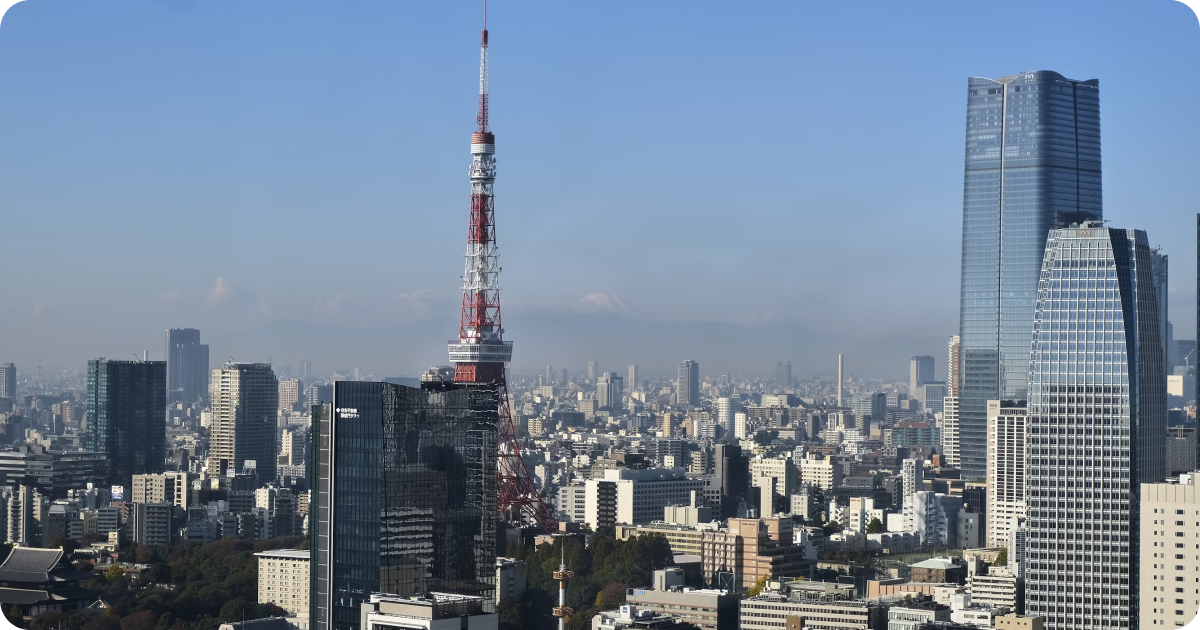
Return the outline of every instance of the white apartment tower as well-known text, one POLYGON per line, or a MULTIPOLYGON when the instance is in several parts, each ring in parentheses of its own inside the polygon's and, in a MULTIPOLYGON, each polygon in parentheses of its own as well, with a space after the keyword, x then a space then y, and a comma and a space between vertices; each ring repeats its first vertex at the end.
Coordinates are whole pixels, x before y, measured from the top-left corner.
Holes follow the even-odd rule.
POLYGON ((987 409, 988 419, 987 510, 987 545, 991 547, 1007 547, 1010 533, 1026 515, 1025 482, 1026 463, 1025 443, 1027 411, 1024 401, 990 400, 987 409))

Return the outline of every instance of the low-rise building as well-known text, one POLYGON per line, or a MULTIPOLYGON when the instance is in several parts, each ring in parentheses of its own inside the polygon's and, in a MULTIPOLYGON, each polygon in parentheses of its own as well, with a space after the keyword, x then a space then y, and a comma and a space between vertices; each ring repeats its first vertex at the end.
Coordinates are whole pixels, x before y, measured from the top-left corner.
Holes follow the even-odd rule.
POLYGON ((523 560, 500 557, 496 558, 497 586, 496 591, 497 603, 507 600, 520 600, 526 591, 527 583, 526 565, 523 560))
POLYGON ((433 592, 422 596, 411 596, 407 597, 372 593, 369 600, 361 604, 360 630, 390 630, 394 628, 402 628, 406 630, 498 630, 498 614, 484 612, 484 597, 433 592))
POLYGON ((677 616, 661 614, 650 610, 639 610, 637 606, 631 604, 627 604, 614 611, 603 611, 595 615, 592 619, 591 630, 632 630, 636 629, 659 630, 682 630, 693 627, 690 623, 677 616))
POLYGON ((887 630, 887 609, 879 603, 861 600, 805 599, 776 594, 768 594, 742 600, 739 607, 740 630, 758 630, 803 628, 853 630, 887 630))
POLYGON ((684 586, 684 570, 677 568, 654 571, 653 588, 628 588, 626 594, 626 602, 637 606, 638 610, 648 610, 667 615, 675 615, 705 630, 736 630, 738 622, 738 597, 729 591, 720 589, 693 589, 684 586))
POLYGON ((1012 611, 1023 612, 1023 592, 1021 580, 1002 568, 992 567, 988 574, 975 573, 968 578, 968 588, 973 602, 982 605, 1004 607, 1012 611))
POLYGON ((258 602, 275 604, 289 613, 288 622, 301 630, 307 630, 309 621, 310 563, 311 554, 309 550, 281 549, 256 553, 258 560, 258 602))

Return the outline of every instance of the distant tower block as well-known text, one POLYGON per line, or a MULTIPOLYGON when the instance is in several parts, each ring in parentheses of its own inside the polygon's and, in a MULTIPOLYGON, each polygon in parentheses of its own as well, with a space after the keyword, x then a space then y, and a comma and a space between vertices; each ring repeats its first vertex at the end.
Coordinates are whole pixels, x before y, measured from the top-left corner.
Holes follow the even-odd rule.
POLYGON ((471 193, 468 238, 463 279, 463 295, 458 339, 448 342, 449 359, 455 365, 454 380, 460 383, 497 384, 500 396, 497 473, 498 509, 510 519, 536 523, 549 532, 557 530, 557 523, 542 500, 522 459, 512 420, 506 385, 505 365, 512 359, 512 342, 503 341, 498 280, 500 269, 496 242, 493 187, 495 176, 495 139, 488 122, 488 34, 485 8, 484 25, 481 35, 481 57, 477 129, 471 138, 472 165, 470 169, 471 193))

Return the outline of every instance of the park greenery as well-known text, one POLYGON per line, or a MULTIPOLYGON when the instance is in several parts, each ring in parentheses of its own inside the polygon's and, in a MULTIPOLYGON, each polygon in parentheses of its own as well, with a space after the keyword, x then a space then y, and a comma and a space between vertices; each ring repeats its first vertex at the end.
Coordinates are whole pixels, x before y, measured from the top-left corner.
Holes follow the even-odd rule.
POLYGON ((568 583, 565 602, 576 612, 567 619, 567 629, 577 630, 590 627, 591 619, 599 611, 615 609, 625 602, 626 588, 651 586, 653 571, 673 565, 673 555, 665 538, 656 534, 638 536, 625 541, 615 539, 612 528, 600 528, 585 547, 575 536, 556 538, 553 544, 542 544, 532 548, 521 546, 508 549, 508 556, 525 561, 528 586, 524 597, 519 601, 502 602, 498 609, 501 630, 551 630, 558 625, 551 611, 558 602, 559 583, 552 578, 564 557, 568 569, 576 574, 568 583))
MULTIPOLYGON (((101 606, 68 614, 53 611, 43 613, 30 620, 14 619, 14 611, 5 611, 7 618, 20 626, 38 630, 214 630, 223 622, 255 619, 271 616, 286 616, 286 612, 273 604, 257 604, 257 552, 285 548, 307 548, 307 538, 296 536, 257 541, 230 538, 208 544, 184 543, 168 547, 129 546, 119 554, 122 561, 150 566, 138 575, 115 564, 83 583, 84 587, 100 592, 101 606)), ((90 571, 95 569, 88 560, 75 562, 77 568, 90 571)))

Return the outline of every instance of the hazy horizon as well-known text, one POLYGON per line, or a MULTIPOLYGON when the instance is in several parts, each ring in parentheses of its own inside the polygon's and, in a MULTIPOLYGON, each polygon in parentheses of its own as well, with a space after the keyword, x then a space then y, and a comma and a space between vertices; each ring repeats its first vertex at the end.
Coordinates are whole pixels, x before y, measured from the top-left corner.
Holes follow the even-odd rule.
MULTIPOLYGON (((636 362, 650 375, 691 357, 703 371, 771 375, 775 361, 792 360, 795 374, 832 373, 840 350, 857 376, 903 378, 910 354, 931 354, 944 378, 947 337, 957 330, 967 78, 1048 69, 1076 79, 1100 79, 1105 218, 1112 227, 1143 229, 1171 258, 1170 311, 1177 339, 1194 339, 1198 134, 1189 122, 1200 88, 1189 76, 1200 49, 1196 17, 1184 4, 1163 0, 1133 5, 1115 2, 1007 3, 1007 14, 1039 16, 1015 32, 986 5, 947 2, 804 4, 490 2, 492 125, 497 135, 496 211, 506 338, 515 341, 513 370, 581 366, 590 358, 617 372, 636 362)), ((0 23, 0 81, 6 86, 0 188, 4 192, 6 280, 0 293, 0 362, 15 362, 21 374, 74 368, 94 357, 160 356, 166 327, 199 327, 214 366, 229 358, 414 373, 445 361, 445 342, 456 333, 469 195, 467 172, 478 72, 479 4, 155 2, 111 4, 25 0, 0 23)))

